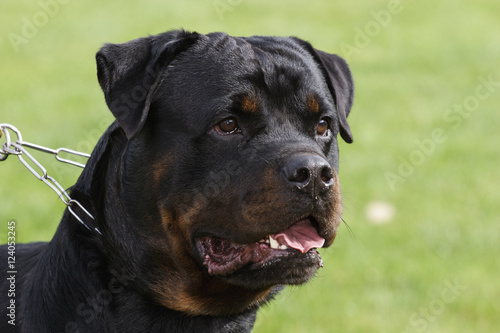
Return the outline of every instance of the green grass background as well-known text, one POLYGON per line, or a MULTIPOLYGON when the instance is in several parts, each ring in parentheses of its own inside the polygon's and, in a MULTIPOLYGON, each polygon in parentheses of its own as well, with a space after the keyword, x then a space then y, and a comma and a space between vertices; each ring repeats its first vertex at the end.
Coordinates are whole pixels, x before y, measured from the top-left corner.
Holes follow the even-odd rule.
MULTIPOLYGON (((321 253, 326 264, 312 282, 304 286, 286 289, 277 300, 260 311, 254 332, 440 332, 498 332, 500 328, 500 271, 499 164, 500 89, 498 85, 465 116, 458 116, 456 124, 445 120, 446 113, 456 104, 471 103, 482 78, 500 82, 500 3, 496 0, 400 1, 396 12, 382 25, 375 20, 375 13, 392 8, 398 2, 383 0, 336 1, 271 1, 267 0, 173 1, 66 1, 44 22, 40 1, 2 0, 0 15, 0 123, 14 123, 22 132, 25 140, 55 148, 62 146, 89 152, 112 118, 106 107, 96 79, 94 54, 104 42, 122 42, 138 37, 180 27, 201 32, 224 31, 234 35, 294 35, 310 41, 317 48, 344 56, 351 66, 356 84, 355 103, 349 118, 355 141, 352 145, 341 143, 341 172, 345 209, 344 218, 352 232, 344 224, 334 245, 321 253), (387 224, 371 224, 365 213, 367 205, 374 201, 388 202, 396 208, 395 217, 387 224), (392 188, 386 178, 387 171, 397 175, 401 160, 423 155, 423 159, 392 188), (16 51, 9 39, 12 33, 22 36, 23 25, 35 21, 40 26, 16 51), (427 142, 438 128, 446 138, 424 156, 416 142, 427 142), (363 39, 358 31, 368 31, 369 35, 363 39)), ((5 244, 8 220, 16 220, 18 242, 49 240, 55 231, 64 206, 53 192, 31 175, 13 156, 0 164, 0 241, 5 244)), ((74 182, 80 170, 57 163, 52 157, 36 154, 54 177, 66 188, 74 182)))

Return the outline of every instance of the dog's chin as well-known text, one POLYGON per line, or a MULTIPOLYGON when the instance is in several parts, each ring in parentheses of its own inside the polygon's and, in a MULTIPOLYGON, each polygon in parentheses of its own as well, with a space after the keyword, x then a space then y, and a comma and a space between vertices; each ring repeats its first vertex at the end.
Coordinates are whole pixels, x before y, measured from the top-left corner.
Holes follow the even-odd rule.
POLYGON ((316 248, 323 247, 324 241, 310 225, 310 221, 306 219, 300 222, 283 232, 273 235, 266 236, 259 241, 248 244, 241 244, 213 236, 206 236, 196 239, 197 249, 202 262, 210 276, 220 278, 232 285, 255 290, 260 290, 274 286, 287 284, 296 285, 307 282, 323 264, 321 257, 316 248))

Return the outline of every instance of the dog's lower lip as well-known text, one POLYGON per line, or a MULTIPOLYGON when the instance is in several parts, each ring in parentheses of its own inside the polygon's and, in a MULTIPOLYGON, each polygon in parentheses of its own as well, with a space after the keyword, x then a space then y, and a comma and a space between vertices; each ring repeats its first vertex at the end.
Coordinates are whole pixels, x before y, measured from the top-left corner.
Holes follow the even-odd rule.
MULTIPOLYGON (((281 257, 302 255, 307 256, 307 253, 323 246, 325 240, 318 235, 316 230, 312 225, 310 219, 304 219, 290 227, 284 231, 274 235, 269 235, 256 242, 248 244, 241 244, 213 236, 205 236, 196 239, 196 244, 204 266, 207 268, 210 275, 222 276, 226 276, 231 274, 246 266, 263 264, 277 257, 281 257)), ((322 262, 319 257, 319 267, 322 267, 322 262)))
MULTIPOLYGON (((198 238, 196 243, 204 265, 208 270, 209 275, 216 276, 227 276, 234 273, 242 268, 255 265, 260 266, 265 264, 275 258, 285 258, 288 256, 292 256, 296 257, 298 255, 306 257, 311 252, 315 250, 319 258, 319 253, 317 253, 316 248, 311 248, 307 253, 302 253, 298 250, 279 245, 277 249, 271 248, 271 244, 267 242, 258 242, 244 245, 235 243, 220 238, 209 236, 198 238)), ((319 268, 323 266, 320 258, 319 268)))

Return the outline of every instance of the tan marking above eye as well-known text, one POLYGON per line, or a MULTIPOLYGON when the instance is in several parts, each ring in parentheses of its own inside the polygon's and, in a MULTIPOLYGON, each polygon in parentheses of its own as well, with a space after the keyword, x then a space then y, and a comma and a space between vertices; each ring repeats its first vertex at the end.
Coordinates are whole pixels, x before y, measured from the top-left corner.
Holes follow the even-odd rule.
POLYGON ((241 104, 242 110, 249 113, 253 113, 257 111, 258 107, 258 102, 256 98, 250 96, 246 96, 242 99, 241 104))
POLYGON ((319 112, 319 103, 315 97, 311 95, 310 95, 307 100, 307 106, 310 112, 315 113, 319 112))

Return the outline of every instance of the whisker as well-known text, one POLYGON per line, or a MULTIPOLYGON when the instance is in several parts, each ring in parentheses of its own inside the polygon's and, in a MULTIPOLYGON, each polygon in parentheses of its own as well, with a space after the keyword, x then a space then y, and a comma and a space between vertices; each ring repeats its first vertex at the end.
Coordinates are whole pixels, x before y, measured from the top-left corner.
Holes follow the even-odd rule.
POLYGON ((352 229, 349 225, 337 211, 336 213, 345 225, 347 228, 349 232, 350 236, 356 240, 357 239, 355 234, 352 229))

